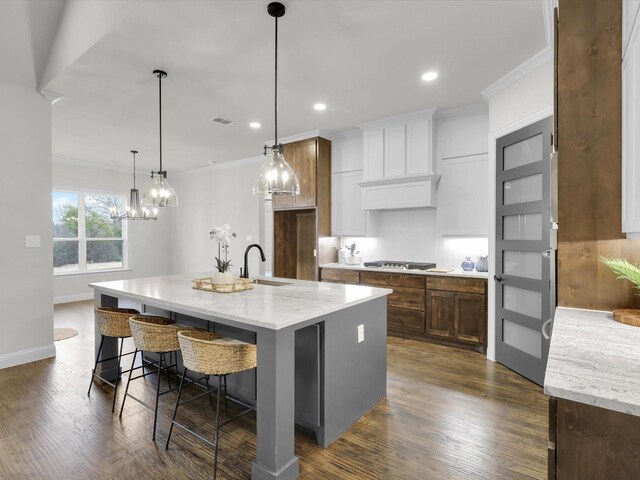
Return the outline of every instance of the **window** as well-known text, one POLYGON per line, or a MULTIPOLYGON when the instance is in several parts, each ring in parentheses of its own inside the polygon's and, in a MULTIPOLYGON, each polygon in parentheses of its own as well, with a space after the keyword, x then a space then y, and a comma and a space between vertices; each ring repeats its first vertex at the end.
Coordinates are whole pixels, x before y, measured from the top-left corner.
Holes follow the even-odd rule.
POLYGON ((119 211, 125 201, 123 196, 64 191, 54 191, 52 200, 53 244, 53 275, 121 269, 126 268, 126 228, 122 221, 111 219, 109 209, 115 206, 119 211))

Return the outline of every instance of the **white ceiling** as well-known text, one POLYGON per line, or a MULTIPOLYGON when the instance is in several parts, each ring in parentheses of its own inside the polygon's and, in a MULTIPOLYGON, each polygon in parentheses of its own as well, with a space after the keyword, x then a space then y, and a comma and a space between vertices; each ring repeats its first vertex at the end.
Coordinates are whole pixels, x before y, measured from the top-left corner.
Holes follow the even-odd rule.
MULTIPOLYGON (((273 138, 273 19, 266 13, 267 0, 204 1, 149 0, 48 85, 46 89, 65 95, 53 108, 53 157, 94 163, 130 165, 129 149, 140 149, 139 164, 144 168, 157 168, 158 134, 157 100, 158 82, 151 72, 157 67, 169 72, 163 83, 163 107, 164 167, 171 172, 260 155, 263 142, 273 138), (219 115, 235 123, 223 127, 209 120, 219 115), (251 120, 263 123, 258 131, 247 126, 251 120)), ((286 15, 279 21, 280 39, 279 96, 279 137, 317 129, 343 132, 359 123, 435 106, 445 108, 481 103, 480 91, 546 46, 542 0, 339 0, 289 0, 286 15), (434 69, 441 75, 434 83, 421 82, 421 73, 434 69), (329 106, 325 112, 315 112, 311 106, 320 100, 329 106)))

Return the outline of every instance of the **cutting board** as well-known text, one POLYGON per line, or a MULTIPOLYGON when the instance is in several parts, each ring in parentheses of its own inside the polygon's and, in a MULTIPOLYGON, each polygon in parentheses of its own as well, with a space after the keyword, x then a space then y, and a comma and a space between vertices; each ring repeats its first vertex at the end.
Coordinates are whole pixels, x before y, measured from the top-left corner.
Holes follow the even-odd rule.
POLYGON ((618 322, 633 326, 640 327, 640 310, 636 309, 618 309, 613 311, 613 318, 618 322))

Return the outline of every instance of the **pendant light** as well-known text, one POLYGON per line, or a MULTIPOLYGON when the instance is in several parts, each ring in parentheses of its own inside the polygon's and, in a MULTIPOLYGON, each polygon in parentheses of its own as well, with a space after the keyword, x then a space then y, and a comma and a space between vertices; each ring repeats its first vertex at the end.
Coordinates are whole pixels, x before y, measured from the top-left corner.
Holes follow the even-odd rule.
POLYGON ((159 171, 155 172, 151 171, 151 182, 144 192, 142 199, 142 205, 150 209, 168 206, 178 206, 178 201, 177 196, 174 190, 169 184, 167 180, 167 172, 163 170, 162 147, 162 79, 167 77, 167 73, 161 70, 154 70, 153 74, 157 76, 159 81, 159 171))
POLYGON ((285 160, 283 154, 283 145, 278 143, 277 124, 277 101, 278 57, 278 18, 284 16, 285 12, 285 6, 278 2, 271 2, 267 8, 268 12, 275 20, 275 75, 274 90, 275 94, 274 109, 275 127, 274 144, 269 148, 265 147, 265 160, 259 171, 253 187, 253 193, 267 195, 271 194, 278 195, 298 195, 300 192, 299 181, 294 171, 285 160))
POLYGON ((119 212, 116 207, 110 207, 110 215, 112 220, 156 220, 157 218, 158 208, 147 209, 149 208, 140 205, 139 191, 136 187, 136 155, 139 152, 135 150, 131 150, 133 157, 133 187, 130 192, 129 202, 124 212, 119 212))

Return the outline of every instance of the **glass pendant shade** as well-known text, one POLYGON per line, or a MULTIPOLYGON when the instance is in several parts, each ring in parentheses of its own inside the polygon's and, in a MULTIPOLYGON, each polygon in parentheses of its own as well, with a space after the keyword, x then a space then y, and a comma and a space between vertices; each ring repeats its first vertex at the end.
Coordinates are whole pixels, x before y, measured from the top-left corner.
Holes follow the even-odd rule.
POLYGON ((284 158, 281 151, 278 147, 272 147, 265 155, 265 160, 259 171, 253 187, 253 193, 266 195, 270 194, 283 195, 298 195, 300 191, 299 181, 294 171, 284 158))
POLYGON ((166 179, 163 172, 151 172, 151 182, 144 192, 142 199, 142 206, 151 209, 169 206, 178 206, 178 201, 177 196, 174 190, 166 179))

